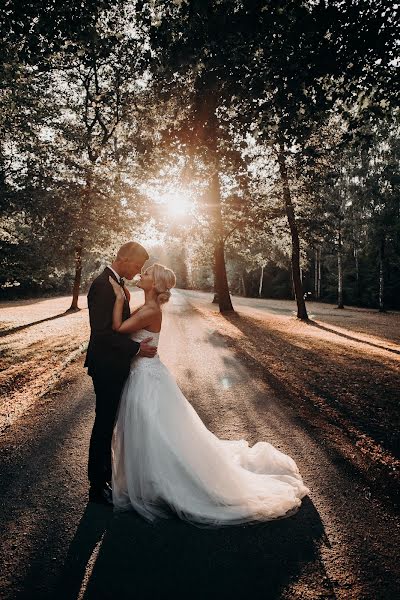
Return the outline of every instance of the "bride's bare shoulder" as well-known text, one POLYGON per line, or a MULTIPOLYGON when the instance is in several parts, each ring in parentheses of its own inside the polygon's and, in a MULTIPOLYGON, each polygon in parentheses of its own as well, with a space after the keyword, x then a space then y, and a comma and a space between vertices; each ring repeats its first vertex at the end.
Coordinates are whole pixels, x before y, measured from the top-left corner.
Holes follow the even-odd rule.
POLYGON ((131 316, 134 315, 143 308, 144 305, 141 305, 135 309, 131 312, 131 316))
POLYGON ((162 319, 162 313, 160 308, 155 306, 145 304, 138 308, 137 317, 145 320, 146 324, 146 328, 149 327, 154 328, 158 331, 161 327, 162 319))

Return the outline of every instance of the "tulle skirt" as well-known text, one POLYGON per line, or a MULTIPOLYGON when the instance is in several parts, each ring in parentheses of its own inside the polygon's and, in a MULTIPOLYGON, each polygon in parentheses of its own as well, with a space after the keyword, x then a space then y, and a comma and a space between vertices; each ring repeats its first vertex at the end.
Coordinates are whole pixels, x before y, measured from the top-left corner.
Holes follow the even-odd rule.
POLYGON ((220 439, 208 430, 180 389, 165 365, 157 357, 153 359, 137 359, 123 390, 112 442, 113 466, 112 485, 115 510, 134 509, 147 520, 153 521, 158 517, 167 517, 174 513, 183 519, 200 526, 217 526, 264 521, 290 516, 298 511, 302 498, 310 492, 304 484, 295 461, 266 441, 260 441, 251 448, 245 440, 233 441, 220 439))

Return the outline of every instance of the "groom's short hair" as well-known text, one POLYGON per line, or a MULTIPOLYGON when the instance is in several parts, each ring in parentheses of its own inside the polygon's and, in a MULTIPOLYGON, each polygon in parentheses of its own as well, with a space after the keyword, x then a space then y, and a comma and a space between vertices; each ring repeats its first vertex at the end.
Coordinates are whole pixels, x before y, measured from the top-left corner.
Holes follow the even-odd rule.
POLYGON ((118 251, 117 255, 117 259, 130 258, 134 256, 139 256, 145 260, 149 260, 149 256, 147 252, 144 247, 140 244, 132 241, 133 242, 128 242, 122 245, 118 251))

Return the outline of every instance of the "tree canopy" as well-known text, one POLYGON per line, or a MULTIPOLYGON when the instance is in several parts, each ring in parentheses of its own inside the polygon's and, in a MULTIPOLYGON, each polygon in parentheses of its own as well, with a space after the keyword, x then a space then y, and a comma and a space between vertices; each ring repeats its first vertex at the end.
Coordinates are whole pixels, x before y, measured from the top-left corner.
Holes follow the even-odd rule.
POLYGON ((79 290, 119 244, 134 236, 178 268, 180 285, 213 289, 221 310, 232 310, 230 293, 296 298, 298 318, 308 318, 305 297, 380 308, 399 308, 400 267, 399 146, 397 5, 379 0, 338 1, 284 0, 277 2, 244 0, 86 1, 82 2, 5 2, 1 9, 0 183, 1 231, 0 287, 5 295, 73 291, 72 309, 76 309, 79 290))

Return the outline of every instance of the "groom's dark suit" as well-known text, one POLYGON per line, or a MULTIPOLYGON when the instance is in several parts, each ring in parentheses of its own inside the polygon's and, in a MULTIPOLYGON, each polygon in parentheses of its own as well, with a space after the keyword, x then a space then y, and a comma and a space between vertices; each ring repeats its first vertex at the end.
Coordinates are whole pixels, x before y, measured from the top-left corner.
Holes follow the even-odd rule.
MULTIPOLYGON (((139 352, 140 344, 132 340, 127 335, 112 331, 112 316, 115 299, 115 295, 109 280, 109 276, 119 282, 111 269, 107 268, 93 281, 88 294, 88 303, 91 333, 85 363, 89 374, 92 378, 96 396, 96 415, 90 442, 88 472, 88 476, 92 487, 97 488, 103 487, 105 483, 111 480, 111 443, 114 423, 123 386, 129 372, 131 359, 139 352)), ((125 300, 123 310, 123 321, 130 317, 129 302, 125 300)))

